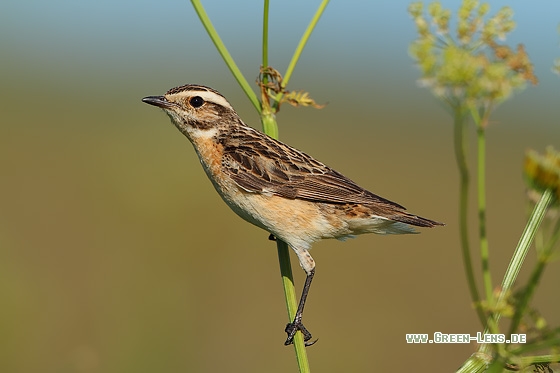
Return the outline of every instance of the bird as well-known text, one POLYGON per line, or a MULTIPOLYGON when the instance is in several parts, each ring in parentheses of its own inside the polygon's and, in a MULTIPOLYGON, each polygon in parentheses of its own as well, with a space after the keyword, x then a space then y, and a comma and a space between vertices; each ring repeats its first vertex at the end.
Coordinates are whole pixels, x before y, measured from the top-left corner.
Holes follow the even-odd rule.
POLYGON ((304 307, 315 272, 315 262, 309 252, 312 244, 320 240, 334 238, 342 240, 366 233, 387 234, 400 234, 417 233, 414 227, 433 227, 445 224, 408 213, 403 206, 370 192, 332 168, 308 155, 245 124, 226 98, 217 91, 204 85, 186 84, 168 90, 164 95, 143 97, 143 102, 163 109, 177 129, 190 140, 206 174, 223 200, 235 213, 248 222, 269 232, 271 239, 280 239, 289 245, 297 257, 306 277, 295 318, 286 326, 287 340, 283 343, 290 346, 297 331, 302 331, 306 345, 314 344, 311 333, 304 326, 302 320, 304 307))

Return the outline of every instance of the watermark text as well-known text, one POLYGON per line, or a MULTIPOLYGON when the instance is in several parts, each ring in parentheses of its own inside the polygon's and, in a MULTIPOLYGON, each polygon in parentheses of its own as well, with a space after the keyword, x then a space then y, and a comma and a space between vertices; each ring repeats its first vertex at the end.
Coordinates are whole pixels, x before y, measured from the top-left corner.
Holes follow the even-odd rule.
POLYGON ((427 343, 446 344, 456 344, 476 342, 477 343, 526 343, 526 334, 511 334, 508 339, 505 334, 494 334, 478 332, 475 336, 468 334, 451 334, 438 332, 434 332, 431 340, 429 334, 406 334, 406 343, 416 343, 423 344, 427 343))

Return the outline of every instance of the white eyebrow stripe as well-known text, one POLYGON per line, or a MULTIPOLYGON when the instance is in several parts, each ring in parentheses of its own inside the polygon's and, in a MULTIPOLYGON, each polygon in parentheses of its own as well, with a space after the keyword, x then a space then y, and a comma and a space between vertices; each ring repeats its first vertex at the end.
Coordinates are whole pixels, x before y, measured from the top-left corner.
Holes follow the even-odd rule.
POLYGON ((193 97, 198 96, 202 98, 206 101, 215 103, 233 110, 233 108, 229 102, 222 96, 213 92, 198 90, 186 90, 188 91, 177 92, 169 96, 186 97, 193 97))

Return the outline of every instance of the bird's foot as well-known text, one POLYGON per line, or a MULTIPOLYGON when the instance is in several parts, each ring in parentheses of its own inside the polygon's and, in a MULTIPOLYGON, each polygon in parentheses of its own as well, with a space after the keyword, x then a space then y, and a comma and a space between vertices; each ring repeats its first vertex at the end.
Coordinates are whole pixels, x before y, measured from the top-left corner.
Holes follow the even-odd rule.
POLYGON ((310 346, 316 343, 318 340, 310 341, 312 337, 310 332, 306 329, 301 320, 293 320, 295 321, 286 325, 285 331, 287 334, 287 338, 283 345, 287 345, 285 346, 292 344, 294 337, 298 330, 302 332, 304 337, 305 346, 310 346))
POLYGON ((268 238, 270 241, 276 241, 276 237, 271 233, 268 238))

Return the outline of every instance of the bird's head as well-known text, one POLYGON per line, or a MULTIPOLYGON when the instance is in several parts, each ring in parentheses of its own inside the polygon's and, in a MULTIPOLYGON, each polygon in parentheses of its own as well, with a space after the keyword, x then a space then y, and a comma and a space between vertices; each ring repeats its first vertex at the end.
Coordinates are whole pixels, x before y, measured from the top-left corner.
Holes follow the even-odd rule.
POLYGON ((156 106, 164 110, 178 129, 190 139, 201 136, 205 137, 214 135, 220 131, 226 130, 232 126, 244 125, 235 111, 228 101, 218 92, 211 88, 200 85, 189 84, 171 89, 162 96, 149 96, 142 99, 143 102, 156 106))

